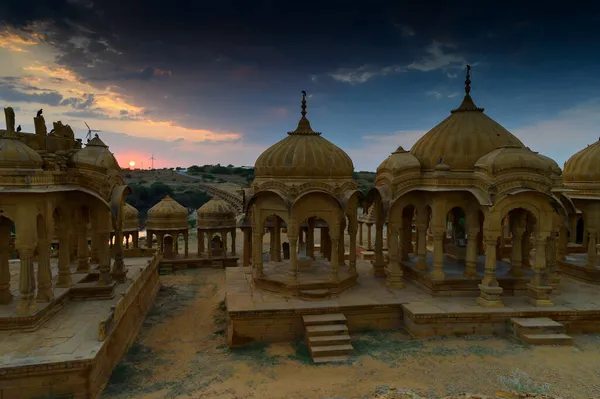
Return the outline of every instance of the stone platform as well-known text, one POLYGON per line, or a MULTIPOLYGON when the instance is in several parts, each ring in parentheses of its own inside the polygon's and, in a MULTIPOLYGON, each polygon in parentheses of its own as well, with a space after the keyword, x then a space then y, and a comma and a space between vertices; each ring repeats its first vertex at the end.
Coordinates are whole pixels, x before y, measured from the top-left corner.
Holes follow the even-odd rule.
POLYGON ((501 308, 484 308, 478 305, 473 297, 446 297, 434 296, 408 281, 404 289, 386 287, 385 278, 374 278, 369 261, 357 261, 359 277, 355 286, 326 300, 314 301, 303 300, 295 296, 276 294, 254 287, 250 268, 237 267, 226 269, 226 302, 229 319, 228 330, 228 342, 231 347, 240 346, 252 341, 285 342, 302 339, 304 334, 302 316, 310 314, 343 313, 346 317, 349 331, 380 330, 403 328, 415 336, 424 336, 466 334, 506 334, 510 318, 518 317, 549 317, 564 324, 568 333, 600 333, 600 297, 596 286, 565 277, 561 279, 560 292, 552 295, 554 306, 538 308, 529 304, 525 295, 503 297, 505 306, 501 308))
MULTIPOLYGON (((430 279, 429 274, 433 268, 433 253, 428 252, 426 258, 426 262, 428 270, 418 270, 417 266, 418 260, 417 256, 413 254, 409 255, 409 259, 402 262, 405 279, 409 280, 432 295, 441 296, 454 296, 463 297, 467 296, 476 297, 480 295, 480 291, 478 286, 483 278, 485 269, 485 255, 478 256, 476 264, 477 278, 472 278, 466 279, 462 276, 466 266, 464 262, 459 262, 451 256, 444 255, 444 268, 445 278, 441 280, 430 279)), ((496 266, 498 283, 503 289, 503 295, 516 295, 525 294, 527 290, 527 284, 533 275, 533 271, 529 268, 523 270, 523 277, 515 277, 510 274, 511 265, 509 261, 499 260, 496 266)))
POLYGON ((340 266, 337 279, 332 279, 332 268, 330 263, 323 258, 320 254, 316 254, 316 260, 306 257, 300 257, 298 260, 298 277, 294 279, 291 272, 291 266, 289 260, 278 262, 265 262, 263 266, 264 276, 256 280, 256 285, 262 289, 276 293, 289 294, 298 296, 308 299, 313 299, 326 298, 333 294, 337 294, 355 285, 357 276, 349 271, 347 266, 340 266))
POLYGON ((597 285, 600 284, 600 268, 590 268, 586 267, 588 259, 587 253, 572 253, 567 255, 563 261, 558 261, 562 273, 570 276, 576 279, 597 285))
POLYGON ((174 270, 190 268, 206 267, 209 268, 217 268, 236 267, 238 263, 239 255, 229 254, 225 257, 221 256, 214 256, 210 259, 205 256, 190 255, 186 257, 179 255, 173 258, 163 258, 160 263, 160 269, 161 273, 169 273, 174 270))
POLYGON ((159 286, 158 277, 158 258, 126 258, 125 263, 128 269, 127 280, 124 284, 118 284, 114 289, 115 296, 111 299, 76 301, 68 300, 68 289, 56 290, 55 294, 64 299, 64 305, 50 318, 32 332, 6 331, 0 332, 0 398, 16 398, 67 397, 75 399, 94 398, 101 392, 116 364, 134 339, 143 320, 153 301, 159 286))

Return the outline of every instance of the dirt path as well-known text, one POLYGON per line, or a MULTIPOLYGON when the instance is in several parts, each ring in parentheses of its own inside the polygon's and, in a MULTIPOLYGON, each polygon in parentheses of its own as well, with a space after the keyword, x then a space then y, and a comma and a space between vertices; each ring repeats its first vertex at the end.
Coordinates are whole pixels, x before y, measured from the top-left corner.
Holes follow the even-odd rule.
POLYGON ((217 398, 303 398, 312 399, 369 397, 375 392, 398 388, 411 389, 426 398, 437 398, 462 392, 476 392, 490 395, 500 389, 530 384, 529 390, 547 388, 550 392, 566 398, 600 398, 600 336, 577 336, 574 347, 531 347, 518 344, 499 337, 468 337, 464 338, 413 340, 402 332, 379 332, 352 334, 355 355, 347 364, 332 366, 312 365, 305 344, 299 342, 288 344, 257 344, 237 350, 228 350, 225 339, 224 274, 222 270, 196 269, 169 276, 161 276, 162 287, 135 343, 114 371, 103 397, 116 399, 217 398))

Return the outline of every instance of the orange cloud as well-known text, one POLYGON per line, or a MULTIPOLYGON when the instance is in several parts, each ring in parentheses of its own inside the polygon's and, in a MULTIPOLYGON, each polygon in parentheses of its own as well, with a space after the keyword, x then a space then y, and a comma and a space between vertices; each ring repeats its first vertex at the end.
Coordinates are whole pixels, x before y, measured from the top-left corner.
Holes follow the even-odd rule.
POLYGON ((10 31, 0 32, 0 48, 4 48, 14 52, 29 52, 26 48, 38 44, 38 41, 29 39, 10 31))

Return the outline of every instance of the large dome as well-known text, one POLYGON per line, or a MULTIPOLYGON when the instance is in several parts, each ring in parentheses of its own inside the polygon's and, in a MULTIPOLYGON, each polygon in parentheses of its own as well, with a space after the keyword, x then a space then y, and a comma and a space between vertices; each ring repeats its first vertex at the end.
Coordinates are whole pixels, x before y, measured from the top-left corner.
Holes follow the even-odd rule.
POLYGON ((475 168, 485 170, 488 174, 495 175, 507 171, 517 169, 523 169, 534 170, 540 173, 549 175, 553 174, 560 175, 561 171, 555 161, 548 157, 544 156, 532 151, 528 148, 517 146, 504 146, 485 155, 476 161, 475 168))
POLYGON ((83 167, 88 167, 105 168, 109 170, 113 170, 120 171, 120 168, 113 154, 109 150, 105 143, 97 135, 89 141, 84 148, 76 152, 72 157, 72 161, 76 166, 83 167))
POLYGON ((437 164, 442 162, 453 170, 472 170, 478 159, 499 147, 508 146, 524 147, 523 143, 511 133, 484 113, 484 109, 476 107, 470 95, 470 76, 468 71, 466 83, 466 94, 462 103, 458 109, 453 110, 449 116, 423 136, 415 143, 410 152, 420 160, 423 169, 434 169, 437 164))
POLYGON ((212 199, 197 210, 198 219, 198 227, 227 226, 236 226, 236 221, 235 219, 236 215, 232 208, 224 201, 219 199, 212 199))
POLYGON ((306 116, 306 102, 303 96, 302 111, 302 117, 296 130, 288 133, 288 137, 271 146, 260 155, 256 161, 254 170, 255 178, 314 179, 352 179, 354 168, 351 158, 341 149, 321 136, 321 133, 313 131, 306 116))
POLYGON ((600 180, 600 139, 593 144, 589 145, 572 156, 566 163, 564 167, 563 176, 565 182, 589 182, 598 183, 600 180))
POLYGON ((0 169, 41 169, 43 162, 42 158, 39 153, 18 139, 14 134, 14 133, 7 130, 0 139, 0 169))

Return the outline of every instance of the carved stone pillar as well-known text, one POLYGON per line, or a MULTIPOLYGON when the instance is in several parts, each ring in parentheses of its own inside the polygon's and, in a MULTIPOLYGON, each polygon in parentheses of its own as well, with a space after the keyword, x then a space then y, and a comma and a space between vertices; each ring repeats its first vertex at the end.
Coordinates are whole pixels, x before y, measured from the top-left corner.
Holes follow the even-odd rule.
POLYGON ((357 273, 356 266, 357 254, 356 241, 357 229, 351 225, 349 235, 350 233, 349 254, 349 271, 352 275, 357 273))
POLYGON ((393 223, 388 224, 389 229, 388 242, 388 250, 389 262, 387 266, 387 276, 386 283, 388 287, 404 288, 403 271, 400 264, 399 241, 401 241, 399 235, 399 226, 393 223))
MULTIPOLYGON (((123 258, 123 234, 121 225, 116 227, 115 232, 115 250, 114 261, 112 267, 111 275, 114 280, 120 283, 124 283, 126 279, 127 270, 126 270, 123 258)), ((162 237, 161 238, 161 246, 164 245, 162 237)))
POLYGON ((338 246, 334 249, 338 251, 338 258, 339 266, 345 266, 345 261, 344 257, 345 253, 345 242, 344 231, 343 227, 341 227, 340 238, 338 244, 338 246))
POLYGON ((444 246, 445 230, 433 230, 434 242, 433 268, 430 274, 430 278, 436 280, 445 280, 445 274, 443 270, 444 246))
POLYGON ((597 241, 597 230, 588 229, 588 248, 587 246, 588 252, 586 268, 595 269, 597 265, 598 256, 597 255, 597 247, 596 249, 597 241))
POLYGON ((70 246, 72 242, 69 228, 68 219, 66 220, 61 220, 56 226, 56 234, 59 240, 58 279, 56 286, 62 288, 67 288, 72 285, 71 266, 71 250, 70 246))
POLYGON ((552 306, 553 304, 550 300, 549 296, 552 290, 547 281, 547 265, 546 250, 548 235, 546 234, 539 234, 536 241, 536 246, 535 263, 533 268, 534 272, 534 276, 527 286, 531 304, 535 306, 552 306))
MULTIPOLYGON (((17 242, 16 247, 19 252, 20 258, 20 277, 19 290, 20 294, 19 298, 18 313, 22 315, 28 315, 34 313, 37 309, 35 299, 35 286, 33 256, 34 249, 32 242, 21 243, 17 242)), ((19 240, 18 235, 17 236, 17 240, 19 240)))
POLYGON ((402 256, 401 260, 409 261, 409 254, 415 252, 413 251, 412 234, 412 219, 408 217, 403 217, 403 237, 401 236, 403 245, 402 256))
POLYGON ((312 258, 313 260, 315 259, 314 250, 314 242, 315 244, 314 235, 314 226, 315 222, 313 218, 309 218, 307 224, 308 224, 307 235, 307 256, 312 258))
POLYGON ((478 255, 478 245, 477 238, 479 231, 479 226, 475 227, 470 227, 468 230, 467 242, 465 270, 463 274, 463 278, 478 278, 478 274, 476 268, 477 259, 478 255))
POLYGON ((358 222, 358 227, 359 245, 362 247, 364 245, 363 234, 363 222, 358 222))
MULTIPOLYGON (((583 234, 583 238, 582 245, 585 249, 589 249, 589 230, 584 230, 583 234)), ((584 221, 584 225, 585 227, 585 223, 584 221)))
POLYGON ((250 252, 252 251, 251 244, 251 229, 247 228, 242 228, 243 236, 243 256, 242 265, 246 267, 250 265, 250 252))
POLYGON ((125 249, 129 249, 130 238, 130 234, 129 233, 125 233, 124 235, 125 241, 125 249))
POLYGON ((106 226, 105 231, 101 231, 99 234, 100 239, 99 244, 99 268, 100 276, 99 280, 100 284, 106 285, 110 284, 112 280, 110 272, 111 262, 109 243, 109 239, 110 235, 109 226, 106 226))
POLYGON ((176 233, 172 234, 173 242, 173 248, 172 248, 175 255, 176 257, 179 253, 179 238, 181 233, 179 232, 174 232, 176 233))
POLYGON ((256 278, 262 277, 264 274, 263 269, 262 248, 262 244, 263 238, 261 232, 256 232, 256 230, 253 234, 253 263, 254 267, 255 277, 256 278))
POLYGON ((91 224, 91 232, 90 259, 90 264, 99 264, 99 255, 98 251, 99 243, 98 224, 94 217, 91 224))
POLYGON ((557 243, 559 239, 556 232, 548 236, 546 247, 546 255, 548 278, 548 284, 553 290, 557 289, 560 283, 560 271, 557 260, 557 243))
POLYGON ((488 235, 485 237, 486 243, 486 250, 485 271, 484 278, 479 286, 481 292, 477 302, 484 307, 502 307, 504 306, 501 300, 501 295, 504 290, 500 287, 496 277, 496 264, 497 262, 496 253, 497 235, 488 235))
POLYGON ((522 238, 521 246, 522 250, 522 255, 521 260, 523 269, 524 268, 531 268, 530 259, 531 245, 530 241, 531 235, 531 231, 527 230, 523 233, 522 238))
POLYGON ((373 273, 375 277, 385 277, 385 261, 383 255, 383 223, 376 223, 375 236, 375 258, 372 262, 373 269, 373 273))
MULTIPOLYGON (((335 236, 331 236, 331 246, 337 249, 332 251, 331 252, 331 258, 330 262, 332 269, 332 273, 331 277, 333 281, 339 281, 339 266, 337 246, 338 246, 339 237, 335 236)), ((334 229, 330 230, 334 232, 334 229)))
POLYGON ((50 244, 48 238, 44 237, 38 239, 38 290, 36 300, 41 303, 50 302, 54 299, 54 294, 52 288, 52 281, 50 261, 50 244))
POLYGON ((371 231, 373 223, 366 223, 367 225, 367 251, 373 251, 372 242, 372 231, 371 231))
POLYGON ((231 252, 233 256, 235 256, 237 255, 236 246, 236 231, 237 229, 235 227, 231 229, 231 252))
POLYGON ((418 255, 417 270, 425 271, 429 270, 426 261, 427 248, 426 245, 426 240, 427 224, 421 224, 421 223, 417 225, 417 247, 418 255))
POLYGON ((568 253, 568 244, 569 240, 567 227, 562 224, 559 228, 559 234, 557 252, 557 261, 564 261, 568 253))
POLYGON ((223 258, 227 258, 227 249, 228 245, 227 236, 227 230, 222 230, 221 232, 222 240, 222 244, 223 258))
POLYGON ((11 224, 6 221, 2 224, 2 218, 0 218, 0 304, 9 304, 12 300, 12 294, 10 288, 10 279, 11 279, 9 266, 10 250, 10 232, 11 224))
POLYGON ((200 229, 197 229, 197 245, 198 251, 197 249, 198 257, 201 257, 203 253, 205 248, 204 239, 204 231, 200 229))
POLYGON ((185 230, 183 233, 184 243, 184 257, 187 258, 188 258, 189 254, 189 230, 185 230))
POLYGON ((133 246, 135 249, 139 248, 139 231, 137 231, 133 233, 133 246))
POLYGON ((77 224, 78 229, 77 234, 77 273, 84 273, 89 272, 90 268, 89 259, 89 253, 87 231, 87 220, 81 214, 77 224))
MULTIPOLYGON (((298 273, 297 246, 298 240, 298 236, 293 236, 288 235, 288 238, 290 246, 290 263, 292 278, 297 281, 298 273)), ((290 231, 288 226, 288 232, 290 231)))

